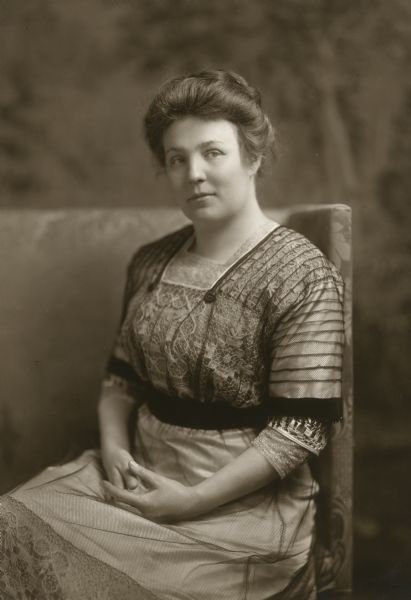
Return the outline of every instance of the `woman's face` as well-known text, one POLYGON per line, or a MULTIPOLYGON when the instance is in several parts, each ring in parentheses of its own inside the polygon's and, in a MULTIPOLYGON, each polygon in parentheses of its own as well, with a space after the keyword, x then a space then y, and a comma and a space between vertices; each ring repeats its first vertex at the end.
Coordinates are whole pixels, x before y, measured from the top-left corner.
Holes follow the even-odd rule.
POLYGON ((254 178, 258 165, 250 166, 242 156, 236 126, 227 120, 205 120, 195 117, 186 117, 175 122, 166 131, 163 138, 166 173, 173 198, 188 218, 194 222, 205 221, 224 221, 229 220, 245 210, 249 201, 255 197, 254 178))

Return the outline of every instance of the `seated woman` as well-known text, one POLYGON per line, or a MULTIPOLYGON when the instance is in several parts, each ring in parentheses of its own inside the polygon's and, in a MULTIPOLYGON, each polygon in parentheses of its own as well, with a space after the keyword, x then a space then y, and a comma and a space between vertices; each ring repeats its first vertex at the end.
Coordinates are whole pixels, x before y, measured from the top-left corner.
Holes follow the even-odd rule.
POLYGON ((129 265, 122 320, 102 388, 99 412, 101 451, 90 450, 69 464, 49 469, 0 499, 0 589, 2 598, 69 599, 111 598, 220 600, 315 599, 316 593, 312 554, 314 534, 315 498, 319 488, 311 473, 309 459, 325 447, 330 422, 341 416, 340 384, 343 337, 341 276, 329 261, 307 238, 266 218, 256 198, 256 177, 274 137, 270 121, 262 110, 259 93, 237 74, 223 71, 206 71, 166 82, 154 98, 144 119, 147 142, 165 173, 173 199, 192 223, 137 250, 129 265), (130 441, 129 422, 132 417, 133 435, 130 441))

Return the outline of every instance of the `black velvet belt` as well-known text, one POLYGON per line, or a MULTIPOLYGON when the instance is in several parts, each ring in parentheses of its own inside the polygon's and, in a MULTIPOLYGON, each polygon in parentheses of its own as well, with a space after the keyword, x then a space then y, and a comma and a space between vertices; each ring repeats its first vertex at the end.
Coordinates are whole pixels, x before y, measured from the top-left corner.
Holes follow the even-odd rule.
POLYGON ((262 429, 267 423, 269 419, 275 416, 302 417, 312 417, 328 422, 342 420, 342 403, 341 398, 302 398, 298 399, 288 398, 271 398, 263 405, 243 408, 233 406, 223 401, 216 401, 203 403, 171 396, 148 386, 144 390, 144 397, 152 414, 163 422, 183 427, 195 429, 228 429, 249 427, 258 429, 262 429))
POLYGON ((244 408, 237 408, 223 401, 216 401, 204 403, 196 402, 190 399, 184 399, 170 396, 150 388, 144 396, 151 413, 162 422, 194 429, 229 429, 249 427, 260 429, 264 426, 267 420, 267 415, 262 406, 256 406, 244 408))

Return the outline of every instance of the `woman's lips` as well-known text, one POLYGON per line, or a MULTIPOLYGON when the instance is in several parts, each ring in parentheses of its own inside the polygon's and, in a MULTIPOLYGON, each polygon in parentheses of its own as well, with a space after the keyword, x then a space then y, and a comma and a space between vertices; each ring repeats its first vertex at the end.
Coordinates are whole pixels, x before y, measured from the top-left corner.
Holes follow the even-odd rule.
POLYGON ((201 200, 215 195, 215 194, 211 192, 207 193, 208 192, 205 192, 201 193, 197 193, 190 196, 188 200, 189 202, 193 202, 201 200))

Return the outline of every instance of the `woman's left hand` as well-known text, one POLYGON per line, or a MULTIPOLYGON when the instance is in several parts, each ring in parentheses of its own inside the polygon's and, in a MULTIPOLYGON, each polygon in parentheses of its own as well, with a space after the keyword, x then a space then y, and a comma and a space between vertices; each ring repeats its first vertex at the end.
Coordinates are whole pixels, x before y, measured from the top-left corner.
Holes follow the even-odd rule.
POLYGON ((169 523, 187 519, 196 516, 202 512, 200 508, 200 499, 195 487, 187 486, 149 470, 142 466, 130 461, 128 470, 144 484, 145 490, 139 486, 132 490, 121 489, 104 480, 103 482, 107 495, 115 500, 129 505, 137 509, 142 517, 157 522, 165 522, 169 523))

